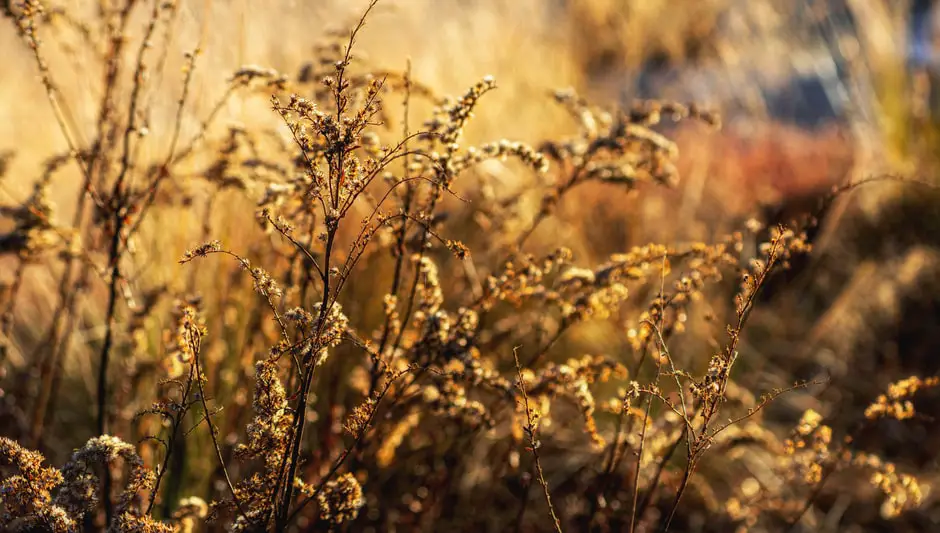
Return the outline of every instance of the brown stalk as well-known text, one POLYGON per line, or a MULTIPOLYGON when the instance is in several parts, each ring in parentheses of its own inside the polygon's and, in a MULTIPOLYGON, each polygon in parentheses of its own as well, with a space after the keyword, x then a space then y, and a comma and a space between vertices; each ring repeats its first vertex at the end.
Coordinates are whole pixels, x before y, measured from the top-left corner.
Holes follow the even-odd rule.
MULTIPOLYGON (((290 453, 285 455, 281 465, 280 487, 276 487, 274 492, 275 498, 283 491, 283 496, 274 508, 274 523, 277 531, 284 530, 288 524, 290 508, 293 500, 294 480, 300 458, 300 452, 308 405, 308 396, 317 364, 313 357, 319 357, 320 346, 315 345, 303 362, 303 375, 300 392, 293 414, 293 430, 289 438, 290 453)), ((331 296, 330 275, 330 264, 334 241, 339 222, 338 220, 327 221, 327 238, 323 256, 324 260, 322 273, 323 295, 320 307, 320 314, 314 337, 316 345, 320 343, 319 339, 328 319, 332 305, 336 302, 339 292, 331 296)), ((376 4, 378 0, 373 0, 366 9, 355 28, 351 31, 343 60, 337 69, 337 79, 333 91, 336 107, 336 123, 341 125, 346 106, 344 74, 350 60, 351 51, 357 34, 364 24, 368 14, 376 4)), ((330 178, 327 182, 330 189, 333 210, 339 207, 339 191, 345 168, 344 162, 347 149, 343 139, 336 139, 335 155, 327 159, 330 164, 330 178)), ((306 156, 305 148, 301 144, 301 152, 306 156)))
MULTIPOLYGON (((72 280, 75 257, 69 253, 65 261, 65 269, 59 284, 59 304, 53 314, 47 344, 50 353, 40 358, 40 388, 33 411, 32 441, 39 447, 48 417, 47 408, 55 403, 58 387, 60 364, 70 340, 77 291, 68 289, 87 277, 87 265, 75 281, 72 280), (69 317, 64 329, 60 333, 60 324, 63 317, 69 317)), ((127 40, 121 37, 125 34, 135 2, 130 0, 120 11, 118 27, 111 27, 113 37, 110 42, 104 83, 104 93, 99 104, 99 112, 96 129, 97 139, 90 151, 87 167, 83 167, 83 183, 78 195, 76 209, 72 224, 73 228, 79 229, 85 216, 86 200, 93 192, 94 178, 106 172, 106 149, 111 141, 116 126, 112 121, 112 115, 115 108, 114 97, 121 69, 123 49, 127 40)), ((100 208, 104 203, 96 197, 96 204, 100 208)), ((68 139, 68 130, 62 130, 68 139)))
MULTIPOLYGON (((702 446, 703 442, 712 439, 708 434, 708 426, 712 418, 717 414, 726 383, 721 383, 714 407, 710 409, 706 406, 702 414, 704 418, 699 439, 695 438, 689 445, 689 453, 687 465, 670 510, 664 522, 664 532, 668 530, 675 515, 682 496, 693 474, 698 462, 707 446, 702 446)), ((742 331, 753 307, 756 297, 777 261, 780 243, 780 238, 773 240, 771 249, 768 254, 766 265, 758 272, 754 288, 750 290, 747 298, 741 305, 737 311, 737 322, 734 328, 730 329, 730 342, 724 351, 725 359, 730 363, 735 356, 742 331)))
MULTIPOLYGON (((156 27, 161 3, 155 0, 150 22, 137 53, 133 85, 128 112, 127 124, 123 134, 122 153, 119 170, 112 189, 108 207, 111 211, 112 219, 112 232, 108 252, 108 263, 110 271, 108 282, 108 299, 105 318, 105 335, 100 354, 97 381, 97 429, 100 436, 109 432, 108 409, 108 372, 116 322, 116 308, 118 296, 118 286, 122 281, 123 275, 121 265, 124 250, 122 250, 122 236, 131 205, 129 191, 125 190, 125 183, 132 166, 131 138, 137 131, 136 120, 140 98, 144 83, 145 55, 156 27)), ((106 523, 110 525, 113 511, 110 496, 111 475, 109 469, 105 468, 103 479, 103 495, 106 523)))
POLYGON ((561 533, 562 529, 559 519, 556 514, 555 509, 552 503, 550 491, 542 468, 538 451, 540 444, 536 437, 536 429, 533 419, 533 413, 529 406, 528 395, 525 387, 525 383, 520 362, 518 356, 518 350, 516 347, 513 351, 515 365, 519 382, 518 386, 522 394, 523 398, 527 421, 526 433, 529 441, 529 449, 532 453, 537 474, 537 478, 543 489, 543 493, 552 519, 555 531, 561 533))
POLYGON ((208 405, 204 387, 203 378, 204 374, 199 365, 201 341, 198 341, 199 337, 195 335, 191 335, 191 342, 193 349, 193 363, 196 375, 195 377, 199 391, 199 398, 202 404, 203 410, 203 418, 208 427, 215 454, 227 485, 234 501, 241 515, 247 519, 248 515, 232 482, 225 464, 217 437, 217 429, 213 424, 211 418, 211 413, 208 405))

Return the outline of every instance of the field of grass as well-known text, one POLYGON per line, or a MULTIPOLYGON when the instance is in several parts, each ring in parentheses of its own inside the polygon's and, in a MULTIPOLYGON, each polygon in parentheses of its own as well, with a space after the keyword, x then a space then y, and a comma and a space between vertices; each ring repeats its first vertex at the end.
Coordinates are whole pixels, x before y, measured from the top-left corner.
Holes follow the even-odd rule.
POLYGON ((113 0, 70 2, 27 0, 0 3, 0 387, 0 531, 231 531, 492 531, 703 532, 930 531, 940 528, 940 499, 930 490, 940 479, 940 203, 934 72, 906 59, 913 11, 904 2, 844 0, 783 3, 766 0, 383 0, 379 1, 113 0), (822 111, 793 88, 806 72, 817 73, 829 107, 822 111))

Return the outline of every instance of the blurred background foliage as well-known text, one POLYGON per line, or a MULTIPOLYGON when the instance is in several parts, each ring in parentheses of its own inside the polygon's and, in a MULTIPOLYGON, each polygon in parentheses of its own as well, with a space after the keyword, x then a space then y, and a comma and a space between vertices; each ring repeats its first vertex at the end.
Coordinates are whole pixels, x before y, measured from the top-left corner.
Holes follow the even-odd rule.
MULTIPOLYGON (((693 102, 721 111, 725 127, 716 133, 694 124, 668 127, 680 148, 678 187, 614 193, 602 186, 580 189, 560 207, 559 222, 547 223, 532 240, 532 250, 547 250, 564 241, 587 263, 647 242, 710 241, 754 216, 773 223, 810 211, 833 185, 890 172, 937 185, 940 131, 940 3, 927 0, 515 0, 406 0, 381 2, 362 35, 356 55, 368 69, 402 71, 409 62, 414 79, 441 94, 459 94, 485 75, 493 75, 499 88, 481 105, 467 132, 468 143, 507 137, 537 144, 571 130, 571 118, 550 100, 551 90, 570 86, 593 101, 629 103, 635 99, 656 98, 693 102)), ((788 428, 810 406, 846 426, 887 384, 910 374, 933 375, 940 372, 940 198, 935 191, 909 184, 876 182, 850 192, 827 210, 816 240, 817 252, 773 284, 755 314, 743 350, 749 353, 743 384, 756 389, 830 375, 828 387, 782 398, 770 417, 788 428)), ((183 0, 167 59, 170 73, 183 68, 183 52, 202 43, 181 135, 190 138, 227 89, 226 81, 241 65, 256 64, 290 74, 300 72, 314 48, 334 31, 345 32, 360 14, 363 2, 278 0, 183 0)), ((233 296, 245 280, 209 270, 195 274, 176 265, 176 258, 205 233, 203 219, 211 221, 212 235, 234 248, 256 250, 261 238, 250 215, 252 203, 230 194, 202 213, 203 191, 193 190, 182 209, 155 212, 153 226, 142 234, 141 288, 181 292, 194 284, 206 294, 233 294, 225 303, 206 301, 211 330, 225 332, 207 348, 216 360, 250 357, 263 347, 243 333, 258 325, 247 311, 252 294, 233 296)), ((7 20, 0 24, 0 148, 7 171, 0 185, 0 202, 10 204, 26 199, 44 159, 67 149, 50 110, 31 55, 7 20)), ((59 460, 88 437, 96 342, 100 342, 103 300, 99 287, 89 287, 66 364, 63 398, 41 446, 59 460)), ((79 139, 91 136, 102 86, 99 52, 82 40, 88 29, 70 18, 54 16, 47 38, 48 62, 65 94, 79 139)), ((40 347, 56 302, 57 266, 28 269, 5 371, 6 378, 29 376, 31 353, 40 347)), ((881 426, 870 444, 900 463, 936 475, 940 433, 934 423, 881 426)), ((215 135, 232 126, 278 128, 266 94, 238 96, 224 105, 215 135)), ((581 327, 556 353, 619 352, 627 343, 618 325, 581 327)), ((167 74, 153 89, 156 98, 148 129, 165 132, 173 123, 179 80, 167 74)), ((69 220, 80 181, 75 169, 64 169, 53 190, 58 219, 69 220)), ((521 195, 534 184, 498 164, 477 170, 492 175, 504 196, 521 195)), ((910 531, 940 527, 940 500, 933 496, 920 514, 909 517, 910 531)), ((877 527, 877 509, 852 508, 841 512, 860 514, 849 522, 877 527)), ((93 20, 96 2, 67 2, 68 14, 93 20)), ((198 485, 210 477, 211 465, 192 465, 184 485, 198 485)), ((8 284, 14 275, 14 259, 0 256, 0 283, 8 284)), ((351 290, 365 300, 380 291, 363 279, 351 290)), ((821 497, 823 509, 836 510, 840 486, 821 497)), ((166 317, 143 330, 157 340, 170 323, 166 317)), ((449 231, 470 242, 473 234, 455 217, 449 231)), ((414 117, 427 117, 432 102, 415 100, 414 117)), ((17 395, 6 393, 4 415, 17 412, 17 395)), ((20 432, 13 417, 2 421, 2 434, 20 432)), ((472 196, 476 181, 468 180, 460 194, 472 196)), ((330 369, 338 378, 347 369, 330 369)))

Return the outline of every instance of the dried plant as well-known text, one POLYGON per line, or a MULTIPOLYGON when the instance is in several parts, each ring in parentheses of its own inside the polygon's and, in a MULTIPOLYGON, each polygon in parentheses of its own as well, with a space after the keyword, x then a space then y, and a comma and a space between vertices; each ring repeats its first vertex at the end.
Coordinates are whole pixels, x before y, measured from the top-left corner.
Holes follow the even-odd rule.
POLYGON ((372 0, 348 33, 331 33, 294 76, 252 64, 236 69, 206 117, 189 116, 204 34, 185 56, 167 132, 156 130, 157 96, 182 3, 128 0, 102 7, 93 23, 82 13, 32 0, 3 6, 30 52, 69 151, 48 158, 26 200, 0 206, 10 228, 0 235, 0 259, 14 266, 3 297, 0 363, 5 427, 0 442, 0 526, 11 531, 132 531, 535 530, 634 531, 669 530, 703 512, 716 523, 698 529, 771 531, 782 525, 807 524, 829 478, 861 470, 881 493, 883 519, 897 518, 929 501, 928 483, 877 452, 857 446, 857 435, 880 420, 923 421, 913 399, 939 385, 938 379, 915 376, 892 385, 862 412, 859 428, 842 436, 815 410, 768 415, 773 402, 791 391, 808 398, 826 379, 755 379, 758 358, 748 330, 754 314, 813 248, 821 218, 838 197, 863 183, 853 182, 823 197, 814 216, 787 225, 750 220, 735 231, 718 231, 706 242, 641 244, 601 258, 585 250, 569 218, 579 193, 600 190, 641 197, 677 188, 679 147, 665 122, 689 121, 720 129, 720 116, 697 105, 661 100, 598 107, 569 88, 544 99, 573 118, 568 135, 533 144, 505 139, 475 144, 466 140, 476 112, 499 86, 487 75, 456 97, 442 97, 405 70, 373 69, 356 55, 358 39, 377 2, 372 0), (46 33, 65 20, 100 57, 103 78, 92 129, 80 127, 47 59, 46 33), (22 303, 34 271, 55 280, 50 311, 32 338, 20 332, 33 325, 22 303), (230 100, 269 97, 274 126, 221 125, 219 119, 230 100), (61 220, 50 193, 66 171, 81 178, 72 221, 61 220), (94 412, 56 420, 73 389, 94 412), (760 459, 760 474, 740 478, 723 475, 760 459), (530 185, 518 195, 497 178, 505 172, 530 185), (75 366, 88 363, 90 392, 83 392, 75 366), (93 426, 92 437, 66 459, 65 450, 93 426), (429 116, 416 130, 413 115, 430 104, 429 116), (62 469, 44 465, 47 456, 65 461, 62 469), (713 324, 727 325, 720 341, 713 324))

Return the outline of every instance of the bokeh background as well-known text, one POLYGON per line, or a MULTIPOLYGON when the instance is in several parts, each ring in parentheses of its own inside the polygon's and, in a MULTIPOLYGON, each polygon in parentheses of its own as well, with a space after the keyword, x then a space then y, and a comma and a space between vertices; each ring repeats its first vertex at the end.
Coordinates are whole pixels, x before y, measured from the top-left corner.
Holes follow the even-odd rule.
MULTIPOLYGON (((371 70, 412 71, 413 78, 439 94, 458 94, 488 74, 499 87, 477 111, 467 133, 468 143, 504 138, 538 144, 571 131, 571 118, 550 100, 553 89, 572 87, 592 101, 628 104, 636 99, 659 98, 699 104, 721 112, 724 126, 718 132, 696 124, 666 127, 680 148, 678 186, 618 194, 600 186, 581 189, 562 207, 562 222, 546 225, 533 239, 534 250, 572 241, 586 264, 646 242, 711 240, 753 218, 779 223, 811 209, 833 185, 888 173, 936 185, 940 134, 940 2, 875 0, 389 0, 380 3, 360 36, 356 57, 371 70)), ((747 371, 755 388, 829 375, 829 385, 782 398, 769 418, 784 428, 811 406, 848 428, 853 420, 838 413, 859 413, 891 380, 940 372, 940 196, 932 188, 894 182, 875 182, 847 193, 826 212, 815 239, 816 253, 770 287, 754 316, 743 351, 749 352, 747 371)), ((157 137, 152 158, 163 152, 158 136, 172 127, 185 52, 200 46, 190 100, 182 121, 182 138, 191 138, 227 89, 227 79, 242 65, 261 65, 292 75, 300 71, 319 42, 354 25, 365 4, 357 1, 243 0, 183 0, 168 53, 166 74, 152 87, 149 128, 157 137)), ((45 158, 67 150, 30 52, 6 18, 0 25, 0 150, 6 170, 0 184, 0 205, 15 205, 28 197, 45 158)), ((154 226, 142 234, 141 285, 183 292, 193 276, 175 260, 204 234, 204 218, 212 220, 213 236, 247 250, 260 238, 253 229, 252 202, 232 197, 205 213, 196 208, 154 213, 154 226)), ((30 435, 28 376, 55 310, 61 265, 36 265, 26 270, 4 362, 2 435, 30 435)), ((103 292, 92 284, 79 307, 81 319, 66 356, 62 397, 39 444, 57 464, 90 436, 96 345, 102 338, 103 292)), ((47 60, 66 98, 78 140, 92 136, 101 90, 102 64, 81 36, 87 29, 64 15, 52 22, 46 41, 47 60)), ((871 434, 872 445, 900 464, 936 478, 940 432, 932 420, 913 424, 888 424, 871 434)), ((266 94, 243 94, 226 102, 214 126, 216 134, 232 126, 279 127, 266 94)), ((610 325, 583 329, 559 350, 617 352, 626 342, 610 325)), ((51 191, 58 220, 71 220, 80 181, 77 170, 64 168, 51 191)), ((480 170, 491 174, 500 197, 524 195, 533 182, 498 165, 480 170)), ((872 515, 848 522, 881 528, 876 510, 841 506, 838 485, 822 499, 831 513, 872 515)), ((904 526, 913 531, 940 527, 940 502, 934 497, 904 526)), ((0 283, 9 288, 16 270, 16 258, 0 255, 0 283)), ((95 2, 67 3, 69 16, 94 18, 95 2)), ((226 288, 215 272, 202 272, 192 284, 226 288)), ((415 116, 426 116, 433 102, 415 102, 415 116)), ((218 342, 219 358, 240 347, 218 342)), ((0 217, 0 234, 11 229, 0 217)), ((841 518, 831 514, 834 532, 841 518)))

